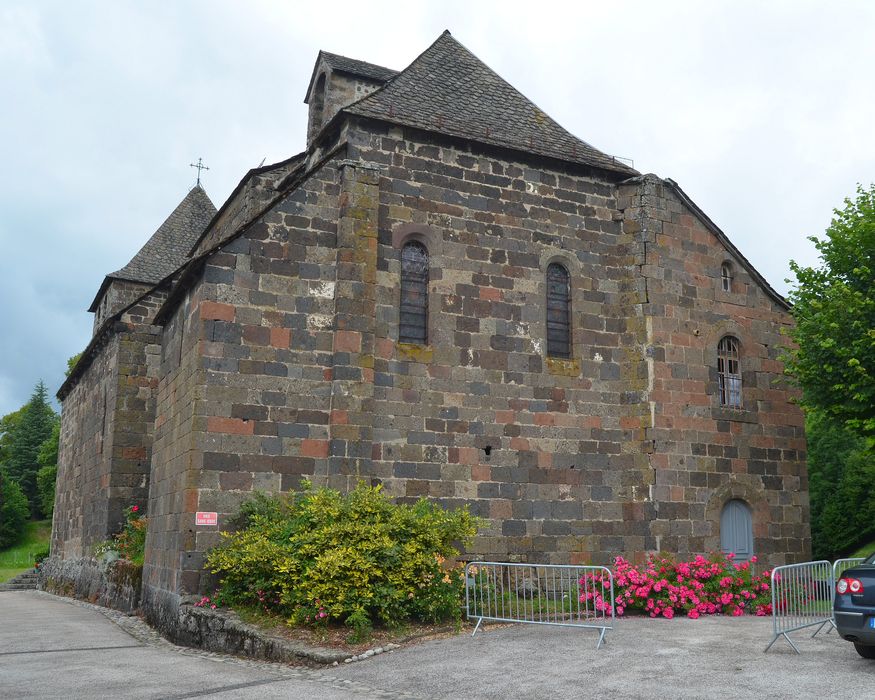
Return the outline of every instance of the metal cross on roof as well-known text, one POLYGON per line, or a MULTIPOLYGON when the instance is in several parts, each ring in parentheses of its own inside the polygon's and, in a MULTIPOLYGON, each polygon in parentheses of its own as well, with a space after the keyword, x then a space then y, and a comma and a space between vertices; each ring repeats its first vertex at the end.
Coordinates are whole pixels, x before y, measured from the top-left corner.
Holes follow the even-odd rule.
POLYGON ((192 163, 190 166, 196 168, 198 171, 197 182, 197 186, 200 186, 201 182, 201 170, 209 170, 209 168, 202 164, 202 158, 199 157, 197 164, 192 163))

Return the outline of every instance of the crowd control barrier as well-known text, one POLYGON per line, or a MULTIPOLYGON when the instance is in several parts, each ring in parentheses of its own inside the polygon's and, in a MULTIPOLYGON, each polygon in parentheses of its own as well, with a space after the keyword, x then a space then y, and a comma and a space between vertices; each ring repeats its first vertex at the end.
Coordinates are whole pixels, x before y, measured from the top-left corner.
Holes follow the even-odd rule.
POLYGON ((471 562, 466 565, 466 610, 468 619, 477 620, 473 637, 483 621, 509 622, 599 629, 598 649, 604 643, 606 634, 614 625, 614 594, 613 575, 607 567, 493 562, 471 562))

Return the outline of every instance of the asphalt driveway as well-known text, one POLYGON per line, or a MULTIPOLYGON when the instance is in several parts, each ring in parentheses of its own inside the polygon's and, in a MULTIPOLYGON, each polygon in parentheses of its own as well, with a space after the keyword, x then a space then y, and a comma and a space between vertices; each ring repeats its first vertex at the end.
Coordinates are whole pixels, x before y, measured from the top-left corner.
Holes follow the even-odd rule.
POLYGON ((275 664, 246 661, 193 650, 185 650, 158 639, 139 621, 113 614, 111 619, 93 608, 37 592, 0 592, 0 697, 21 698, 412 698, 654 698, 875 697, 875 662, 862 659, 834 633, 810 638, 805 630, 792 635, 803 654, 797 656, 782 639, 766 655, 762 651, 772 636, 770 618, 718 618, 655 620, 637 618, 620 620, 602 650, 595 649, 595 631, 536 626, 506 626, 451 638, 420 643, 362 661, 324 669, 293 668, 275 664))

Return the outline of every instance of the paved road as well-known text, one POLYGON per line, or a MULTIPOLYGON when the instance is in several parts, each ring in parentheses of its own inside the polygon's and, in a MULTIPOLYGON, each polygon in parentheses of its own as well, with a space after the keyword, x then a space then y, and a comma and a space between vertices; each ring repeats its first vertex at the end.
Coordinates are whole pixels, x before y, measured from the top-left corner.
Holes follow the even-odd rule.
POLYGON ((641 619, 620 620, 606 648, 596 651, 594 632, 562 628, 515 626, 489 629, 473 638, 467 635, 422 643, 360 662, 322 670, 246 661, 176 647, 148 633, 140 622, 114 614, 115 622, 91 607, 35 592, 0 592, 0 698, 454 698, 723 698, 875 698, 875 662, 862 659, 834 633, 810 639, 805 631, 793 635, 803 654, 798 657, 782 639, 765 655, 762 651, 771 636, 771 619, 743 618, 676 619, 672 621, 641 619))

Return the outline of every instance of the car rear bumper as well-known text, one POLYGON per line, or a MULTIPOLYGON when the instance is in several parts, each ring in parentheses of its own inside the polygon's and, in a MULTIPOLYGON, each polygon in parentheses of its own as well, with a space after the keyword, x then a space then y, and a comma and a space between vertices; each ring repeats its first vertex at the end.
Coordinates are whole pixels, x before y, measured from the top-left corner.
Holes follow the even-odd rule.
POLYGON ((875 628, 869 620, 875 619, 875 608, 853 606, 849 609, 842 609, 837 605, 834 610, 834 618, 838 633, 843 639, 865 645, 875 645, 875 628))

